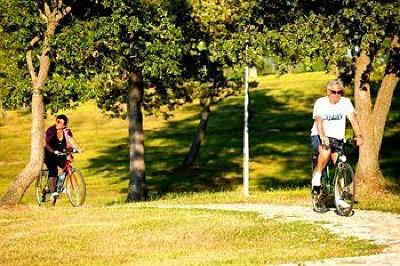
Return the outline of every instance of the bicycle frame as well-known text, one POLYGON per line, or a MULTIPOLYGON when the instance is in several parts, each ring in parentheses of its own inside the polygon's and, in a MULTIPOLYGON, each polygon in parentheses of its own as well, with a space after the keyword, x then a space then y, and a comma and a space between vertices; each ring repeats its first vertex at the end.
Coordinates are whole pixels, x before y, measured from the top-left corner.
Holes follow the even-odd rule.
MULTIPOLYGON (((71 183, 71 185, 73 181, 69 178, 71 176, 73 168, 72 164, 73 158, 74 158, 72 154, 73 152, 69 150, 67 150, 65 154, 66 154, 66 159, 64 167, 62 168, 62 172, 66 173, 65 174, 65 178, 64 179, 61 187, 56 189, 61 191, 64 190, 65 182, 68 178, 69 179, 71 183)), ((58 176, 57 179, 58 181, 58 176)))

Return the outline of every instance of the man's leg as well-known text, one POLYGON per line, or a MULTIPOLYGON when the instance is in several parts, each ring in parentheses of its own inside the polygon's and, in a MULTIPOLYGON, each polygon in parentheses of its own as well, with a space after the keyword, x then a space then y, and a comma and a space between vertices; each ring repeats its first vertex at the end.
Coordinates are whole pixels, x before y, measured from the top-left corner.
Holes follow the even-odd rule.
POLYGON ((323 146, 319 146, 318 162, 314 169, 312 176, 312 187, 313 193, 319 194, 320 193, 321 181, 322 170, 324 169, 329 161, 331 152, 330 149, 325 149, 321 147, 323 146))

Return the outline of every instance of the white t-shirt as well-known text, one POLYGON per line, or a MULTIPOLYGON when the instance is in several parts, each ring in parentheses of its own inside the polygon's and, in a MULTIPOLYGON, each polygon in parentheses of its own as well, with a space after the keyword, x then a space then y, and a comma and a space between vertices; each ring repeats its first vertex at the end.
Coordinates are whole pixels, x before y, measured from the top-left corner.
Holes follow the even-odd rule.
MULTIPOLYGON (((324 132, 326 136, 338 139, 344 139, 345 136, 346 118, 348 115, 354 112, 354 108, 349 98, 341 97, 339 101, 335 104, 330 103, 328 95, 320 98, 315 102, 313 112, 313 120, 318 116, 322 117, 323 122, 323 126, 324 132)), ((317 126, 315 120, 313 126, 311 130, 311 136, 318 135, 317 126)))

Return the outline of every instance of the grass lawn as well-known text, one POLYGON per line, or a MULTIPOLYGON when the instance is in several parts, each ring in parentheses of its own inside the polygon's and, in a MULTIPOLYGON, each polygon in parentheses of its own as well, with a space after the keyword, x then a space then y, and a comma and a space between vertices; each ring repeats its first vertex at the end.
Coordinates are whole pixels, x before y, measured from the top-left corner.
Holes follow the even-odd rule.
POLYGON ((56 264, 77 265, 250 265, 260 265, 302 261, 341 256, 355 256, 375 253, 381 249, 371 243, 350 238, 340 239, 320 227, 301 223, 282 223, 261 218, 251 213, 240 213, 219 211, 137 208, 134 203, 110 207, 86 207, 81 208, 59 207, 24 207, 14 210, 0 210, 0 250, 2 254, 1 265, 52 265, 56 264))
MULTIPOLYGON (((0 250, 5 264, 51 263, 53 257, 57 262, 64 261, 70 264, 201 264, 256 264, 311 260, 335 256, 345 256, 375 253, 381 248, 366 242, 353 239, 340 240, 319 227, 297 223, 284 224, 259 218, 253 214, 239 214, 231 212, 176 210, 158 210, 142 204, 125 204, 129 174, 127 121, 106 118, 93 103, 86 103, 74 110, 65 111, 69 118, 75 138, 85 152, 77 155, 74 164, 82 170, 87 182, 87 200, 83 208, 71 208, 64 195, 55 208, 40 208, 35 205, 32 188, 28 191, 20 208, 0 210, 0 250)), ((332 77, 321 72, 311 73, 259 77, 259 87, 251 89, 250 152, 250 198, 243 198, 241 194, 242 172, 242 145, 243 97, 232 97, 212 107, 207 136, 195 165, 192 169, 184 171, 179 167, 191 143, 199 122, 199 106, 194 104, 176 110, 172 119, 166 121, 156 117, 146 117, 144 121, 146 174, 147 183, 159 192, 153 195, 153 201, 173 203, 218 203, 241 202, 293 204, 310 205, 310 153, 309 134, 312 123, 312 108, 314 100, 324 94, 324 84, 332 77)), ((25 166, 30 154, 30 110, 8 111, 0 123, 0 195, 4 194, 11 179, 25 166)), ((388 181, 399 183, 400 152, 392 143, 400 143, 399 97, 395 94, 382 147, 381 166, 388 181)), ((361 198, 355 208, 382 210, 400 213, 400 197, 398 193, 389 193, 383 198, 361 198)), ((46 126, 53 124, 55 116, 48 114, 46 126)))

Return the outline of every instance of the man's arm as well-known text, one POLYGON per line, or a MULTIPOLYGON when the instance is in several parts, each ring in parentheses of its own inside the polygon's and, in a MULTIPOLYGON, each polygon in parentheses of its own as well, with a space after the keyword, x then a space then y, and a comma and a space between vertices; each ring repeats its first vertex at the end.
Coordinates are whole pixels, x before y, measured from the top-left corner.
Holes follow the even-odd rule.
POLYGON ((360 146, 361 145, 363 144, 363 138, 362 136, 360 127, 355 113, 354 111, 347 116, 349 120, 351 123, 354 133, 356 137, 356 144, 360 146))

